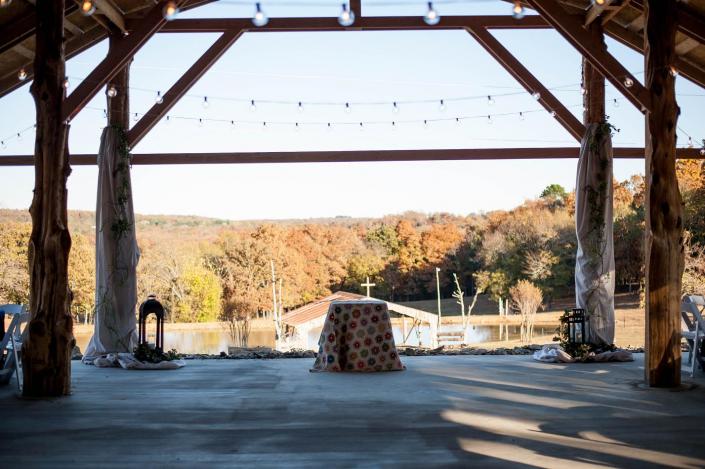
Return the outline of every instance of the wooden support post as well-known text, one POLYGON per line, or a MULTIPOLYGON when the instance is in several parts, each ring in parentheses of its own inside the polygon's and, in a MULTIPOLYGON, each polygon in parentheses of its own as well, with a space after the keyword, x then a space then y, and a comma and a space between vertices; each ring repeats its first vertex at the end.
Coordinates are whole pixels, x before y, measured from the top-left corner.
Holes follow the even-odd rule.
MULTIPOLYGON (((113 86, 117 91, 117 95, 112 98, 106 95, 107 103, 107 108, 108 124, 120 127, 126 132, 129 128, 129 70, 132 59, 108 82, 108 87, 113 86)), ((121 36, 112 35, 110 38, 110 48, 116 47, 117 42, 121 36)))
MULTIPOLYGON (((584 90, 583 99, 584 110, 583 119, 584 126, 586 126, 592 123, 602 123, 605 119, 605 78, 584 56, 582 59, 582 85, 584 90)), ((596 43, 604 44, 603 28, 600 22, 592 22, 588 28, 589 32, 596 43)))
POLYGON ((676 387, 680 385, 681 354, 680 347, 680 303, 684 257, 682 232, 683 226, 683 208, 675 170, 676 144, 676 126, 679 113, 675 93, 675 79, 670 69, 675 59, 676 0, 648 0, 646 4, 645 55, 646 87, 650 96, 651 108, 646 115, 646 262, 646 336, 645 377, 648 384, 654 387, 676 387))
POLYGON ((70 394, 71 356, 73 344, 73 326, 70 310, 71 297, 68 285, 68 260, 71 244, 67 221, 67 179, 70 173, 68 149, 68 126, 61 116, 65 97, 63 83, 65 76, 65 62, 63 34, 64 0, 36 2, 36 52, 34 64, 34 80, 30 90, 36 105, 35 188, 31 207, 32 231, 29 245, 30 301, 31 317, 28 326, 28 337, 23 347, 24 393, 28 397, 50 397, 70 394))

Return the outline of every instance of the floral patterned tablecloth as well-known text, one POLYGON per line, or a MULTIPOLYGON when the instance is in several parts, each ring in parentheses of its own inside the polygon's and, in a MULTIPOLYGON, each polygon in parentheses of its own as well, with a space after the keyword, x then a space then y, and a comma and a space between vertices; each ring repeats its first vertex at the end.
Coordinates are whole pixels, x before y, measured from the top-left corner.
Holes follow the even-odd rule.
POLYGON ((357 300, 355 301, 334 301, 330 305, 319 341, 319 350, 312 371, 353 371, 362 372, 385 371, 398 371, 404 369, 396 349, 389 313, 385 301, 357 300))

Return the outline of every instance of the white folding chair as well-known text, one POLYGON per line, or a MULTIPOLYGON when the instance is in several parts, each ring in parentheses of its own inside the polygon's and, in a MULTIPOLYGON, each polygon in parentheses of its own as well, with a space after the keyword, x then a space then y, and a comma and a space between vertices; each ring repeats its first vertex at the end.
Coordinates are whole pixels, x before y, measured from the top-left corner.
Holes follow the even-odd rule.
POLYGON ((703 342, 705 338, 705 299, 702 295, 687 295, 682 298, 681 310, 682 321, 688 329, 682 332, 682 337, 686 339, 689 349, 688 363, 691 367, 691 375, 693 377, 698 364, 701 369, 705 370, 705 356, 701 353, 703 350, 703 342))
POLYGON ((18 390, 22 390, 21 348, 25 333, 21 326, 29 320, 29 314, 23 305, 15 304, 8 304, 4 305, 0 305, 0 321, 4 321, 5 316, 13 317, 0 343, 0 354, 7 352, 7 356, 0 371, 0 375, 9 382, 13 373, 16 374, 18 390))

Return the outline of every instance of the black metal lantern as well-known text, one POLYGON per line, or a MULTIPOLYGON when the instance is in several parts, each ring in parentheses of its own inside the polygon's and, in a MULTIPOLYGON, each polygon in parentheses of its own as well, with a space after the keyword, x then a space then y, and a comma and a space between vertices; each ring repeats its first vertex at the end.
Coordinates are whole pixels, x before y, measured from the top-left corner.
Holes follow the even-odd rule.
POLYGON ((163 353, 164 339, 164 327, 163 329, 165 311, 161 303, 157 301, 155 295, 149 295, 147 300, 142 303, 139 308, 139 346, 148 345, 146 334, 146 319, 150 314, 154 314, 156 318, 156 344, 155 349, 163 353))
POLYGON ((573 308, 570 312, 567 319, 568 327, 568 333, 569 342, 573 344, 586 344, 586 329, 588 318, 584 309, 580 308, 573 308))

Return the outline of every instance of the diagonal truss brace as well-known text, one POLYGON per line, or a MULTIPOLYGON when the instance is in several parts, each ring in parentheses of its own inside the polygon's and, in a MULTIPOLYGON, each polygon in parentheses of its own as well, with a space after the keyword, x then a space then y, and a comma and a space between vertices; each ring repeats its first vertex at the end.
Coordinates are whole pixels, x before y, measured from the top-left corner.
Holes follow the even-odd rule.
POLYGON ((646 89, 619 61, 606 50, 606 46, 595 42, 583 25, 582 21, 576 16, 568 14, 555 0, 528 0, 529 4, 575 48, 584 57, 598 70, 634 105, 643 112, 651 109, 650 97, 646 89), (630 86, 625 85, 625 81, 629 82, 630 86))
POLYGON ((555 117, 558 121, 577 141, 581 141, 585 132, 585 127, 555 96, 495 38, 485 28, 472 26, 467 29, 485 50, 490 53, 497 62, 501 65, 530 93, 538 92, 540 96, 539 101, 546 110, 556 112, 555 117))
POLYGON ((134 147, 173 107, 188 91, 232 45, 240 36, 242 32, 234 31, 226 31, 213 44, 182 76, 164 95, 162 103, 154 104, 128 133, 127 137, 130 147, 134 147))

